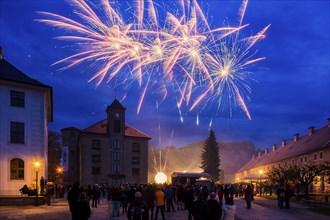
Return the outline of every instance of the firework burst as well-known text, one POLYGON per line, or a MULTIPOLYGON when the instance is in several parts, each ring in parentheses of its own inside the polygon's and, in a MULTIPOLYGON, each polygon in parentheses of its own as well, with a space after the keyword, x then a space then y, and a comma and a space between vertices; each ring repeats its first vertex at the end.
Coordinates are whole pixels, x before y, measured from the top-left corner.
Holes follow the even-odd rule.
POLYGON ((85 62, 91 62, 96 69, 96 73, 88 81, 95 81, 97 86, 104 81, 111 83, 116 76, 116 83, 127 86, 136 82, 141 88, 140 98, 137 108, 137 113, 139 113, 148 90, 160 92, 163 101, 171 93, 175 94, 176 105, 179 109, 181 121, 183 121, 180 109, 185 108, 189 111, 200 111, 211 105, 217 104, 215 116, 228 107, 239 106, 246 113, 247 117, 252 119, 244 101, 249 99, 250 89, 250 73, 247 67, 265 58, 254 58, 256 52, 250 53, 250 48, 263 37, 269 26, 266 27, 256 35, 245 38, 240 38, 239 31, 249 25, 243 25, 243 20, 246 10, 248 1, 244 0, 239 11, 239 24, 235 27, 228 26, 212 28, 208 23, 207 18, 196 0, 179 0, 175 13, 168 11, 151 0, 136 0, 134 6, 126 3, 129 9, 130 19, 125 19, 118 3, 112 3, 107 0, 101 0, 97 3, 83 0, 70 0, 76 20, 49 12, 39 12, 44 18, 36 20, 64 30, 69 34, 57 37, 57 39, 71 41, 78 47, 78 52, 54 63, 53 65, 64 64, 62 71, 85 62), (156 10, 161 9, 164 18, 160 19, 161 15, 156 10))

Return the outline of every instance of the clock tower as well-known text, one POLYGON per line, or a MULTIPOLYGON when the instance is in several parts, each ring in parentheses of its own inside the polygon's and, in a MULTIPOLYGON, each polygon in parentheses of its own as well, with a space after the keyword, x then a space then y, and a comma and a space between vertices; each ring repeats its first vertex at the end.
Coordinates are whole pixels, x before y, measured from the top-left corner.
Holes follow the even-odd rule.
POLYGON ((112 102, 112 104, 108 106, 106 110, 108 121, 107 133, 108 133, 113 137, 123 137, 125 133, 125 112, 126 108, 124 108, 120 102, 116 99, 112 102))

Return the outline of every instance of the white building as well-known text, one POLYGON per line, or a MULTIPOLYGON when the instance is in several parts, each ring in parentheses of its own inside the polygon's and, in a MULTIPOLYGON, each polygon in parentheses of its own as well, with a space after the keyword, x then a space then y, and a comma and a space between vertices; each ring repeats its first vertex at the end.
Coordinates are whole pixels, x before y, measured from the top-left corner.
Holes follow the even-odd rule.
POLYGON ((38 186, 42 176, 47 179, 48 125, 53 119, 52 92, 52 88, 29 77, 16 68, 0 56, 0 169, 0 195, 20 195, 19 189, 25 184, 29 187, 35 187, 37 173, 34 165, 37 160, 40 164, 38 171, 38 186))

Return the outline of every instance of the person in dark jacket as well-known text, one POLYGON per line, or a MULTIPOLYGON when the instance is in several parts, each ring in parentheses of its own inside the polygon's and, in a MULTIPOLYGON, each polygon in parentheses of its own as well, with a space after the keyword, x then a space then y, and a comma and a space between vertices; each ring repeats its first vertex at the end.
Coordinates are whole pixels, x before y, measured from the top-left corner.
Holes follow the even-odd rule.
POLYGON ((210 199, 207 202, 207 203, 209 210, 209 220, 219 220, 221 218, 222 214, 222 209, 219 202, 216 199, 216 195, 213 191, 210 195, 210 199))
POLYGON ((198 199, 193 202, 191 208, 191 213, 193 217, 194 220, 208 220, 209 218, 209 210, 207 202, 203 199, 203 194, 201 193, 198 194, 198 199))
POLYGON ((69 204, 70 210, 72 216, 72 220, 79 220, 79 218, 77 216, 78 211, 77 208, 77 201, 79 197, 80 192, 79 188, 79 184, 80 183, 76 182, 73 187, 69 190, 67 198, 69 204))
POLYGON ((147 204, 142 200, 142 196, 140 192, 139 191, 135 193, 135 200, 129 204, 127 217, 128 217, 129 220, 148 220, 148 215, 147 204))
POLYGON ((88 220, 90 218, 91 214, 91 212, 88 200, 87 199, 87 194, 85 192, 81 192, 79 195, 79 198, 77 202, 77 219, 82 220, 88 220))

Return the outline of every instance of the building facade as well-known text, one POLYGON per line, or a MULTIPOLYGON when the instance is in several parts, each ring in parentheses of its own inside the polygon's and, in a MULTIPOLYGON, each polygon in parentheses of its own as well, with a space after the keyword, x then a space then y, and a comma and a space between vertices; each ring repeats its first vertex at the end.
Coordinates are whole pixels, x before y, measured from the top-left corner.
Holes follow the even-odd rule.
POLYGON ((19 189, 25 185, 34 188, 41 177, 47 178, 48 138, 48 122, 53 121, 52 92, 52 88, 29 77, 5 60, 0 57, 0 165, 1 169, 0 176, 0 195, 20 195, 19 189), (39 166, 35 167, 37 161, 39 166), (37 173, 39 177, 37 181, 37 173))
MULTIPOLYGON (((263 153, 259 152, 257 156, 253 155, 252 159, 249 161, 240 169, 235 174, 235 178, 236 182, 254 180, 258 181, 265 178, 267 172, 275 167, 295 165, 303 164, 311 162, 315 164, 326 162, 330 162, 330 117, 326 125, 318 129, 313 126, 308 128, 308 130, 306 134, 300 137, 299 134, 294 134, 293 139, 289 142, 283 139, 280 147, 273 145, 271 150, 266 149, 263 153)), ((321 192, 330 191, 330 186, 324 179, 320 179, 320 181, 315 181, 309 190, 316 192, 321 192)))
POLYGON ((62 129, 62 142, 63 156, 62 156, 64 171, 63 182, 70 183, 79 182, 84 185, 91 184, 105 184, 116 185, 124 183, 147 183, 148 177, 148 145, 150 137, 125 123, 125 109, 116 98, 106 109, 107 118, 89 127, 82 130, 72 127, 62 129))

